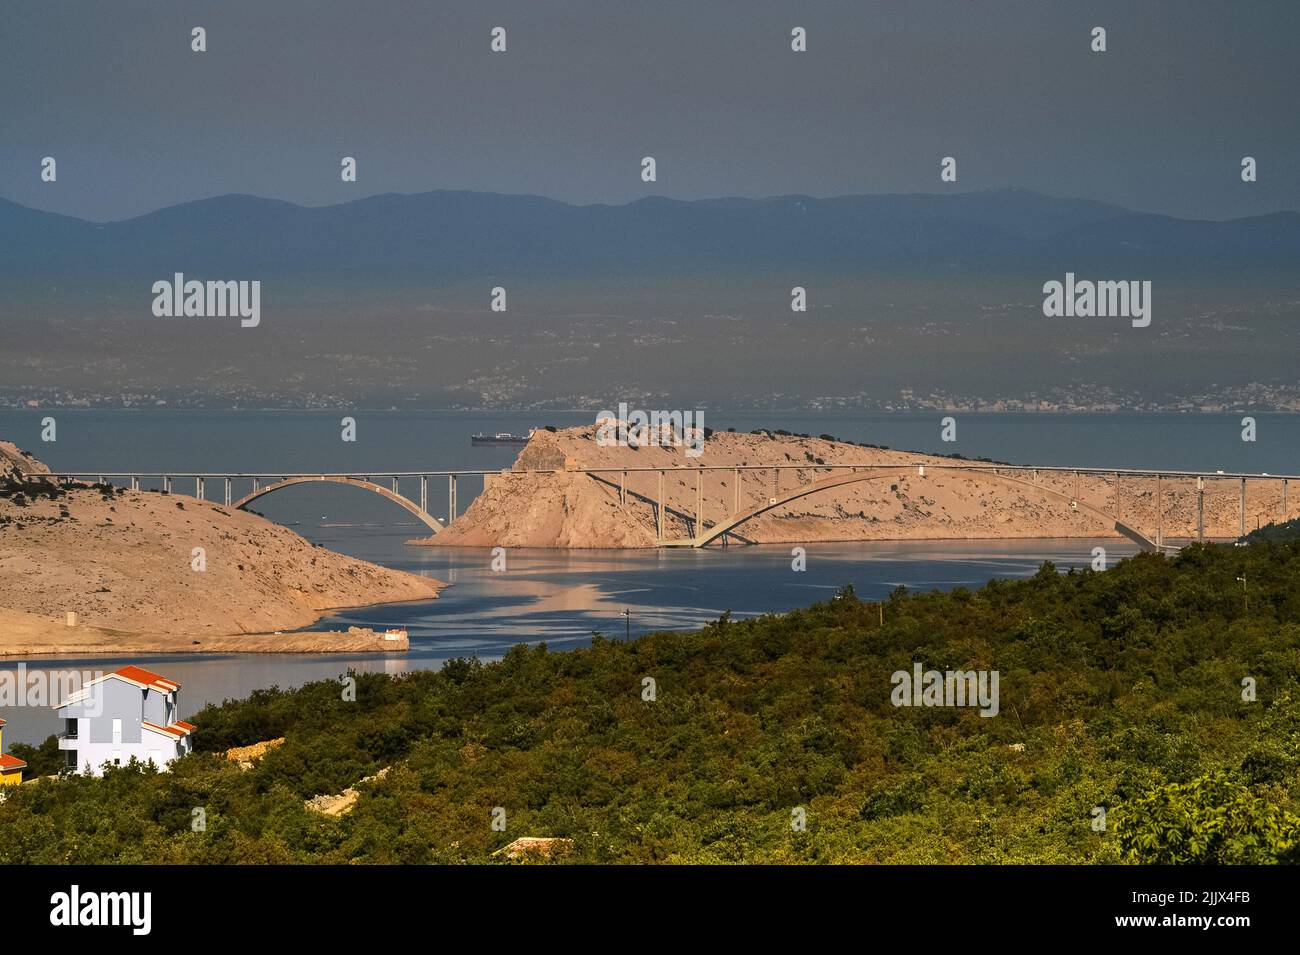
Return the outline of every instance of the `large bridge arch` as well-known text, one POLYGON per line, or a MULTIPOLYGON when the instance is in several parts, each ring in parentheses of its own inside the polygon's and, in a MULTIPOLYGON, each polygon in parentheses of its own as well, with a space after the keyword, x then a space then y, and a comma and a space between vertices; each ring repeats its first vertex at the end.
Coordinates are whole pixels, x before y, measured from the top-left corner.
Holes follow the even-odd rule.
MULTIPOLYGON (((852 472, 823 479, 785 493, 738 514, 698 534, 689 542, 695 548, 706 546, 741 525, 766 512, 814 493, 856 483, 918 474, 916 465, 894 468, 852 472)), ((1135 529, 1123 524, 1100 508, 1086 503, 1067 494, 1039 484, 1001 474, 995 468, 973 467, 969 468, 946 468, 942 470, 959 470, 968 477, 998 483, 1019 485, 1064 501, 1113 525, 1114 530, 1139 544, 1145 550, 1157 550, 1155 543, 1135 529)))
POLYGON ((433 516, 422 510, 418 505, 390 489, 376 483, 358 478, 333 475, 308 475, 287 478, 278 482, 259 488, 235 502, 232 506, 238 509, 243 509, 252 502, 266 495, 289 486, 310 483, 331 483, 351 485, 376 493, 387 498, 405 509, 416 517, 436 534, 444 528, 433 516))

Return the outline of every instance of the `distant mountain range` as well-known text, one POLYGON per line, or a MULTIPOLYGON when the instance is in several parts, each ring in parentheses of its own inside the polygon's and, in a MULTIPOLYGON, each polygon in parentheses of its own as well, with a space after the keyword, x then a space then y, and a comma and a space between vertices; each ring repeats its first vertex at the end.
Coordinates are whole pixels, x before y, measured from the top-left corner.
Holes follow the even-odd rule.
POLYGON ((574 205, 538 197, 450 191, 381 195, 317 209, 252 196, 232 195, 185 203, 123 221, 97 223, 40 211, 0 199, 0 280, 115 277, 132 283, 159 279, 179 270, 192 277, 233 278, 327 274, 340 281, 422 282, 523 274, 560 278, 685 273, 849 273, 883 271, 939 275, 991 273, 1016 274, 1111 269, 1116 279, 1172 272, 1200 276, 1209 273, 1293 270, 1300 264, 1300 213, 1286 212, 1227 221, 1187 220, 1135 212, 1095 201, 1056 198, 1016 189, 967 193, 678 201, 654 196, 622 205, 574 205))

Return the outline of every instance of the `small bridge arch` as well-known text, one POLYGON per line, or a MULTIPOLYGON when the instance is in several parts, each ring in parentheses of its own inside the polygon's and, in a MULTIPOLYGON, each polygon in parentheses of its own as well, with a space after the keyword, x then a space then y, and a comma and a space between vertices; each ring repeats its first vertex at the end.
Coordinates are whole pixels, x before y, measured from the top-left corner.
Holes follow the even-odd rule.
POLYGON ((440 522, 413 502, 396 492, 377 483, 356 477, 333 475, 306 475, 286 478, 282 480, 256 489, 236 502, 232 506, 238 509, 243 509, 255 500, 280 489, 295 485, 310 483, 331 483, 351 485, 376 493, 392 501, 402 507, 416 517, 436 534, 444 528, 440 522))
MULTIPOLYGON (((871 480, 880 480, 918 474, 916 466, 902 466, 885 470, 857 471, 822 479, 781 494, 700 532, 687 543, 694 548, 704 547, 741 525, 766 512, 806 496, 826 490, 871 480)), ((1113 525, 1115 531, 1136 542, 1144 550, 1153 551, 1157 549, 1155 543, 1135 529, 1122 523, 1100 508, 1049 487, 1001 474, 992 468, 974 467, 959 469, 962 474, 977 479, 1022 486, 1064 501, 1113 525)))

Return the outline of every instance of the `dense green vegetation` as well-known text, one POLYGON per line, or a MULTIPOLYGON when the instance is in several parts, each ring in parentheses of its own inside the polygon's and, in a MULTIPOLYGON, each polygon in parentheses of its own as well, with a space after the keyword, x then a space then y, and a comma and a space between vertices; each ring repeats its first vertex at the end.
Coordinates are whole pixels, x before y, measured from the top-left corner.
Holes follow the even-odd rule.
POLYGON ((627 643, 597 638, 591 647, 563 653, 519 646, 497 664, 458 659, 436 674, 356 675, 355 702, 337 681, 263 692, 198 713, 197 752, 164 774, 132 766, 110 771, 102 780, 70 776, 18 787, 0 806, 0 862, 482 862, 519 835, 570 837, 579 862, 1293 862, 1300 853, 1300 542, 1248 547, 1193 545, 1174 557, 1141 555, 1102 573, 1043 569, 1030 579, 944 593, 895 594, 882 605, 860 602, 851 592, 795 613, 738 623, 724 618, 696 633, 656 633, 627 643), (917 662, 934 669, 994 669, 1000 673, 1000 713, 987 719, 971 708, 895 708, 890 675, 917 662), (390 765, 387 776, 365 786, 353 812, 334 819, 306 809, 304 798, 337 792, 390 765), (281 736, 288 740, 247 771, 215 754, 217 750, 281 736), (494 806, 506 809, 506 832, 490 828, 494 806), (794 808, 806 811, 806 832, 790 826, 794 808), (647 675, 656 681, 656 699, 642 699, 647 675), (192 831, 200 808, 207 826, 192 831))
POLYGON ((1273 522, 1249 532, 1246 536, 1246 540, 1252 544, 1268 541, 1282 541, 1300 538, 1300 517, 1283 522, 1273 522))
POLYGON ((63 752, 58 749, 58 736, 51 736, 38 746, 21 743, 15 743, 9 746, 9 752, 14 756, 25 761, 27 765, 24 775, 27 779, 58 774, 65 768, 66 760, 63 752))

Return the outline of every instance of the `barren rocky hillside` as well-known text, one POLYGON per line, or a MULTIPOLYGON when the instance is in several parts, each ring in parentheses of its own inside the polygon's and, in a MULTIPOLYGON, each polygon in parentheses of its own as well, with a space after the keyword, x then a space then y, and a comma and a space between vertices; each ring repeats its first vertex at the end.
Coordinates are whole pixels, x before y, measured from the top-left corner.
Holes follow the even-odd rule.
POLYGON ((50 469, 28 452, 24 451, 11 442, 0 440, 0 477, 14 476, 20 473, 48 473, 50 469))
MULTIPOLYGON (((53 640, 71 639, 74 628, 66 628, 67 612, 76 612, 79 627, 174 635, 223 635, 261 633, 310 625, 327 609, 384 602, 434 598, 441 585, 437 581, 367 563, 315 546, 293 532, 257 516, 186 496, 82 486, 64 489, 42 480, 22 485, 10 475, 0 480, 0 618, 7 610, 29 630, 36 619, 49 623, 53 640)), ((7 464, 18 454, 29 473, 40 468, 7 444, 0 449, 7 464)))

